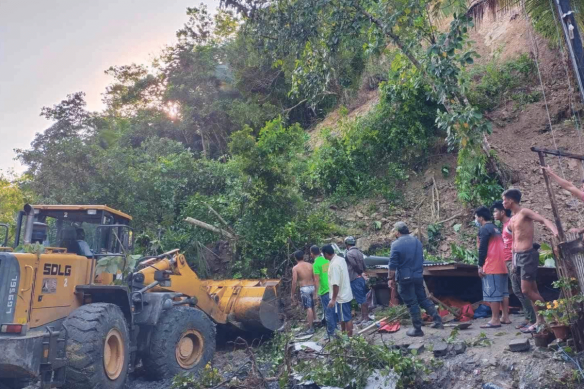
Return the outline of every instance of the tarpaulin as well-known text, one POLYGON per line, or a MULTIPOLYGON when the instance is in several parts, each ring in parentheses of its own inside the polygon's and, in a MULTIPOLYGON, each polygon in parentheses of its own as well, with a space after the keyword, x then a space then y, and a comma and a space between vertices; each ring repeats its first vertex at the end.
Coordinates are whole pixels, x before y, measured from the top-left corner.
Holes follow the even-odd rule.
POLYGON ((398 331, 401 327, 401 325, 399 321, 395 321, 390 323, 386 323, 385 321, 381 321, 379 324, 379 332, 382 333, 394 333, 398 331))

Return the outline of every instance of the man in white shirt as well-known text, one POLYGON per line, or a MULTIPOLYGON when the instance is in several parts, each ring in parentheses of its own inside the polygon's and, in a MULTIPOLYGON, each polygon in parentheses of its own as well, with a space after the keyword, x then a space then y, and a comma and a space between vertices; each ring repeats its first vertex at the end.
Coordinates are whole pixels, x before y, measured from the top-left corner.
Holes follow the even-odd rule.
POLYGON ((351 314, 351 302, 353 299, 348 269, 346 262, 343 258, 335 254, 334 249, 331 245, 326 245, 322 248, 322 252, 326 259, 330 261, 328 274, 330 301, 328 307, 332 308, 334 307, 338 321, 340 321, 342 331, 347 333, 350 338, 353 333, 353 326, 351 314))

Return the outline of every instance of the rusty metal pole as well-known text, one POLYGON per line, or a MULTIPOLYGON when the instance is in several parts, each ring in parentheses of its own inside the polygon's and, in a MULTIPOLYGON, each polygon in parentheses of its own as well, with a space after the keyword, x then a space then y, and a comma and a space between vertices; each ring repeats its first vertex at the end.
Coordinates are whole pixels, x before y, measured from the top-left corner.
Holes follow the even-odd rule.
MULTIPOLYGON (((558 236, 561 242, 565 242, 565 236, 564 232, 559 215, 558 209, 554 193, 551 188, 549 178, 546 172, 542 171, 544 178, 546 186, 551 202, 552 210, 557 228, 558 232, 558 236)), ((538 154, 541 166, 544 167, 546 166, 544 153, 542 151, 538 151, 538 154)))

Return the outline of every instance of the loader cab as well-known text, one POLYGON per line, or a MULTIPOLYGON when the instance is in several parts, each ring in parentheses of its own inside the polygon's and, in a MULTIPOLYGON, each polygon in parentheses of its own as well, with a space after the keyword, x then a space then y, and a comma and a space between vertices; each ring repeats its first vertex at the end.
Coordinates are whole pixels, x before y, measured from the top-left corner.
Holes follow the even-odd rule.
POLYGON ((24 210, 20 212, 17 222, 17 230, 14 246, 15 250, 25 244, 41 244, 47 253, 61 253, 74 254, 90 258, 98 259, 102 257, 121 255, 131 252, 133 243, 133 235, 130 226, 131 216, 103 205, 78 205, 74 206, 52 205, 26 205, 24 210))

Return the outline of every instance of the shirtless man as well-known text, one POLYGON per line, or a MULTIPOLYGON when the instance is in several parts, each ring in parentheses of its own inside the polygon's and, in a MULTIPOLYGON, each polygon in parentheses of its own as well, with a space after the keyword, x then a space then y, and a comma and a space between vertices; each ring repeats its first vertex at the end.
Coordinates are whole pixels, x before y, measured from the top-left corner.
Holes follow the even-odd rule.
POLYGON ((298 285, 300 288, 300 294, 303 307, 307 312, 307 330, 304 334, 313 334, 314 332, 313 324, 314 318, 314 309, 316 298, 316 290, 314 283, 313 264, 304 261, 304 251, 299 250, 294 253, 297 264, 293 267, 293 271, 291 295, 291 299, 294 305, 297 305, 296 291, 298 285))
MULTIPOLYGON (((526 208, 522 208, 520 204, 521 198, 521 192, 516 189, 509 189, 503 193, 503 207, 512 211, 513 217, 509 223, 508 228, 512 233, 513 237, 513 265, 516 272, 520 272, 521 282, 521 290, 524 295, 533 302, 533 304, 538 312, 541 308, 535 304, 538 301, 544 302, 538 290, 536 282, 536 278, 539 261, 539 255, 538 250, 534 248, 533 240, 534 236, 534 222, 543 223, 555 236, 558 233, 555 225, 549 220, 526 208)), ((521 332, 535 332, 537 324, 544 324, 544 319, 542 315, 538 313, 535 325, 529 327, 521 332)))

